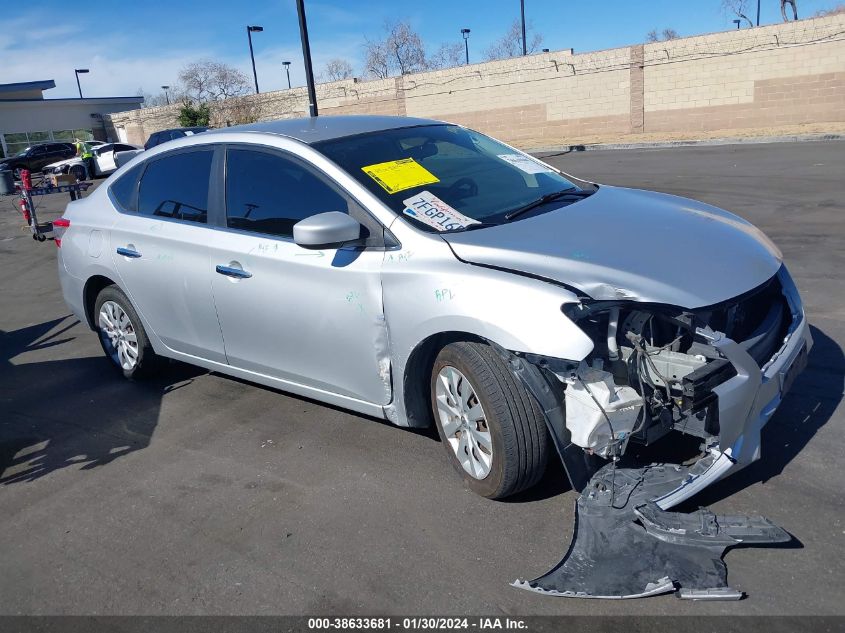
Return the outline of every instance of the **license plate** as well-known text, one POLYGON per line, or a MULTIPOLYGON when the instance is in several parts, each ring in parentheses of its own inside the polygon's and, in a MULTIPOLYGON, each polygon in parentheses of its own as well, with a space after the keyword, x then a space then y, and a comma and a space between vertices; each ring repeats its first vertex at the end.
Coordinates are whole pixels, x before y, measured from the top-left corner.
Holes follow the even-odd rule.
POLYGON ((781 391, 783 395, 790 390, 796 377, 801 373, 806 366, 808 361, 807 356, 808 356, 806 342, 802 342, 801 348, 796 356, 795 356, 791 365, 785 372, 781 372, 781 391))

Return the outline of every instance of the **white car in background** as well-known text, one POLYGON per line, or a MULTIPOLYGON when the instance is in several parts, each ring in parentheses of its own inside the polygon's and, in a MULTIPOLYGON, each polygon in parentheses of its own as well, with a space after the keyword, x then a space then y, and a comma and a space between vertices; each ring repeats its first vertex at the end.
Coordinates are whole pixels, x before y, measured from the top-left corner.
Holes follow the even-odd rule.
POLYGON ((131 156, 144 149, 140 146, 121 143, 104 143, 95 141, 89 143, 92 147, 94 170, 94 174, 89 174, 84 161, 78 156, 47 165, 42 171, 45 175, 50 174, 74 174, 79 181, 99 176, 106 176, 111 174, 120 166, 118 154, 125 152, 132 152, 131 156))

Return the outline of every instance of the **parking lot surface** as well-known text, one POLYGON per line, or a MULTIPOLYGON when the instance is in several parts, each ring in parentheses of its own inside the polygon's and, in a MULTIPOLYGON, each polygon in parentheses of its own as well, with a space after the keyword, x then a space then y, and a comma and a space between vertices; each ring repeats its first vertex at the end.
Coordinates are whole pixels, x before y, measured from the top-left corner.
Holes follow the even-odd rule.
MULTIPOLYGON (((599 182, 652 189, 696 198, 731 210, 760 226, 781 249, 803 296, 815 341, 808 366, 763 434, 763 459, 694 498, 687 508, 706 505, 721 513, 764 514, 789 531, 797 541, 791 548, 739 548, 726 554, 730 584, 750 595, 740 602, 689 603, 665 596, 634 601, 597 601, 546 597, 509 587, 509 581, 538 576, 560 560, 570 539, 575 499, 559 467, 552 467, 538 489, 506 502, 487 501, 465 490, 434 433, 415 432, 177 363, 153 381, 130 383, 117 376, 103 356, 95 335, 69 315, 59 292, 54 244, 34 242, 23 229, 12 198, 0 198, 0 535, 0 613, 7 614, 780 614, 845 614, 845 567, 843 381, 845 367, 845 142, 564 153, 547 159, 564 170, 599 182)), ((40 208, 45 220, 58 216, 65 197, 54 196, 40 208)), ((618 244, 634 253, 646 245, 618 244)))

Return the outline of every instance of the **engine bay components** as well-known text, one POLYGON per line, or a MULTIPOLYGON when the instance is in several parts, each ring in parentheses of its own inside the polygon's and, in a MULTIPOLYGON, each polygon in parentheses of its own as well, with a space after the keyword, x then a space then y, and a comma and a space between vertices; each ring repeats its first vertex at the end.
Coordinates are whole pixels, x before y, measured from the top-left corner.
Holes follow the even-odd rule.
POLYGON ((566 379, 567 385, 565 393, 566 417, 566 426, 570 433, 574 444, 593 451, 603 457, 613 456, 616 444, 626 442, 638 419, 644 401, 632 387, 616 385, 611 373, 581 363, 572 376, 566 379))

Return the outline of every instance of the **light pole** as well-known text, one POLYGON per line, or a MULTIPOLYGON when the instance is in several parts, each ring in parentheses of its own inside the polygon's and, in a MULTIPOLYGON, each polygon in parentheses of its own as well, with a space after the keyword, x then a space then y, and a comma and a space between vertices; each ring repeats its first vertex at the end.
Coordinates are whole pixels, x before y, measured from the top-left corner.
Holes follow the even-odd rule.
POLYGON ((471 32, 469 28, 462 28, 461 31, 465 44, 465 48, 466 62, 467 66, 469 64, 468 47, 468 39, 470 32, 471 32))
POLYGON ((170 105, 168 91, 170 87, 169 85, 164 85, 160 87, 165 91, 166 100, 166 104, 169 106, 170 105))
POLYGON ((757 2, 757 11, 756 22, 756 26, 760 27, 760 19, 761 1, 759 0, 757 2))
POLYGON ((309 103, 309 113, 311 117, 318 117, 318 112, 317 103, 309 41, 308 37, 306 16, 304 5, 304 0, 297 0, 296 3, 299 21, 300 30, 308 93, 309 103))
POLYGON ((521 0, 521 20, 522 38, 522 42, 523 56, 527 55, 526 29, 525 18, 525 11, 524 0, 521 0))
POLYGON ((291 63, 290 61, 284 61, 282 63, 285 69, 287 77, 288 89, 292 88, 291 87, 290 77, 289 70, 291 63))
POLYGON ((740 19, 736 19, 731 21, 736 24, 737 29, 740 29, 741 20, 740 19))
POLYGON ((258 26, 247 26, 246 28, 247 30, 249 45, 251 59, 254 78, 255 88, 256 94, 258 94, 259 90, 257 78, 257 74, 255 65, 253 47, 251 35, 252 32, 262 32, 264 27, 258 26))
POLYGON ((81 86, 79 78, 79 74, 90 73, 89 69, 75 69, 75 73, 77 85, 78 86, 79 98, 82 99, 83 97, 81 89, 81 86))

